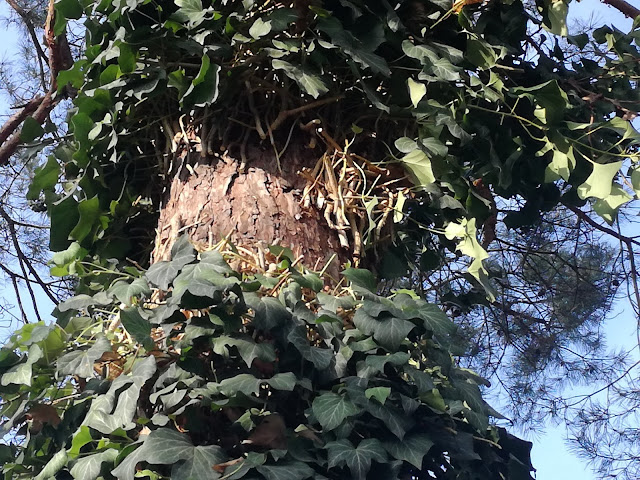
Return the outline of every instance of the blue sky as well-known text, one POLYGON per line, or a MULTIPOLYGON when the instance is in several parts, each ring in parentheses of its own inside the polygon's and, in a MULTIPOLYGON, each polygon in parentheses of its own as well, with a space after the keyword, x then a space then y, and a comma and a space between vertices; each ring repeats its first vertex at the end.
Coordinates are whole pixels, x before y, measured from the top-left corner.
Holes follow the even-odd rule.
MULTIPOLYGON (((548 426, 544 433, 524 436, 534 442, 533 453, 533 463, 537 470, 536 479, 541 480, 601 480, 588 467, 583 459, 579 458, 569 450, 565 441, 566 433, 563 426, 548 426)), ((622 300, 617 306, 617 310, 605 327, 606 333, 610 347, 622 347, 631 348, 635 345, 636 331, 636 323, 631 308, 622 300)), ((623 30, 627 30, 631 23, 615 10, 604 5, 599 0, 583 0, 578 3, 574 1, 570 6, 570 20, 579 18, 585 20, 592 16, 600 23, 612 24, 623 30)), ((0 60, 11 59, 17 38, 17 32, 2 25, 0 29, 0 60)), ((0 17, 6 17, 8 5, 4 1, 0 5, 0 17)), ((0 98, 0 114, 7 114, 8 107, 0 98)), ((42 304, 48 304, 48 299, 40 294, 42 304)), ((0 344, 8 332, 0 332, 0 344)), ((631 0, 632 4, 640 0, 631 0)))

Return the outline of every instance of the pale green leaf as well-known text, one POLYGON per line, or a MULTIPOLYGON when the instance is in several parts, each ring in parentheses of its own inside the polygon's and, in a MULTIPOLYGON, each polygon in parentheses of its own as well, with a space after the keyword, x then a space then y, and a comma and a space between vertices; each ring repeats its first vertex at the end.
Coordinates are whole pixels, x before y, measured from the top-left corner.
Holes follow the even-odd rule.
POLYGON ((624 190, 620 185, 614 184, 611 191, 610 195, 603 199, 596 200, 593 204, 593 208, 595 212, 609 224, 613 224, 616 218, 619 207, 632 200, 634 197, 624 190))
POLYGON ((435 182, 435 177, 432 170, 431 162, 427 155, 421 150, 417 149, 399 159, 411 176, 413 181, 416 186, 422 187, 430 185, 435 182))
POLYGON ((94 480, 99 476, 102 465, 105 462, 113 463, 120 452, 116 449, 111 448, 104 451, 84 457, 78 459, 70 470, 70 472, 74 479, 81 480, 94 480))
POLYGON ((408 83, 408 87, 411 100, 414 107, 416 109, 419 103, 426 94, 427 87, 421 82, 415 81, 413 78, 409 77, 407 81, 408 83))
POLYGON ((591 197, 603 199, 610 195, 613 185, 613 180, 619 171, 622 165, 622 161, 605 164, 593 163, 593 170, 584 183, 578 187, 577 191, 578 195, 582 200, 591 197))
POLYGON ((250 28, 249 31, 250 36, 254 38, 254 39, 258 39, 270 33, 272 26, 272 21, 265 21, 261 18, 257 18, 250 28))

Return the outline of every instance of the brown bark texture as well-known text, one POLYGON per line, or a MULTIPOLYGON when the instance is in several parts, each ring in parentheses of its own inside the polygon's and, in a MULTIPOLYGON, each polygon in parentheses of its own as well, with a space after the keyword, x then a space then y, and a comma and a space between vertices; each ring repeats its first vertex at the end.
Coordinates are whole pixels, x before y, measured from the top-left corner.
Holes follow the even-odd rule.
POLYGON ((169 259, 171 246, 180 235, 188 234, 196 246, 207 248, 226 238, 233 244, 261 256, 271 244, 290 248, 296 257, 302 256, 302 263, 316 270, 322 270, 333 257, 327 271, 333 273, 350 257, 350 252, 341 246, 336 232, 328 226, 322 214, 313 207, 303 207, 303 192, 306 182, 299 174, 303 167, 313 168, 318 159, 318 153, 301 145, 291 146, 280 160, 280 168, 271 149, 263 149, 258 145, 250 145, 246 147, 245 163, 227 152, 203 157, 197 152, 191 151, 185 158, 186 164, 178 167, 165 194, 161 208, 155 245, 151 262, 169 259))

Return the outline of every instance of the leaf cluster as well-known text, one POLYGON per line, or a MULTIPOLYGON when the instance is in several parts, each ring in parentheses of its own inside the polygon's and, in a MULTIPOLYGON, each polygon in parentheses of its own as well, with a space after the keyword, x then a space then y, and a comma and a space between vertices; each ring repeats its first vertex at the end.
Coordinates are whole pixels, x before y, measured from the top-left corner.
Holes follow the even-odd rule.
POLYGON ((277 273, 287 279, 274 291, 272 278, 236 274, 216 250, 198 254, 184 238, 174 246, 172 261, 158 263, 139 279, 117 281, 108 289, 91 296, 78 294, 59 306, 56 325, 30 324, 15 333, 0 357, 3 431, 13 436, 13 445, 3 445, 4 478, 106 478, 132 479, 139 474, 151 478, 355 479, 394 478, 530 478, 529 444, 490 424, 489 418, 500 416, 483 401, 479 387, 487 382, 469 370, 457 367, 451 355, 456 327, 439 308, 406 291, 385 298, 375 294, 375 280, 369 271, 352 269, 343 272, 351 287, 336 295, 324 291, 318 277, 292 265, 285 255, 277 273), (259 440, 256 432, 277 415, 283 426, 273 438, 259 440))

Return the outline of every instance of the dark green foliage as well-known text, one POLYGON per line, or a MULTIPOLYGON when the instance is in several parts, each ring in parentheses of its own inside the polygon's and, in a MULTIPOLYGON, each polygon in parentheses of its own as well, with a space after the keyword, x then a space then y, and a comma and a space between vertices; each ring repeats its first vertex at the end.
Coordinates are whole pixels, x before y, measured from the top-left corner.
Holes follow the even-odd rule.
MULTIPOLYGON (((456 366, 447 349, 456 328, 440 310, 409 292, 382 298, 369 290, 370 272, 352 269, 347 272, 353 283, 337 297, 305 288, 294 280, 286 281, 276 296, 268 296, 269 286, 254 292, 256 277, 242 277, 231 270, 218 252, 206 252, 197 259, 191 246, 182 240, 174 251, 174 259, 156 267, 155 272, 170 288, 162 291, 149 277, 116 281, 111 288, 94 296, 80 295, 60 305, 57 325, 30 324, 17 331, 3 351, 0 393, 5 434, 28 436, 21 457, 7 450, 4 471, 6 479, 33 478, 132 479, 138 467, 150 478, 204 479, 221 478, 307 479, 380 479, 407 478, 530 479, 529 443, 519 442, 501 429, 489 425, 490 408, 482 398, 479 387, 485 380, 456 366), (243 444, 263 417, 277 414, 285 421, 284 443, 243 444), (117 296, 124 284, 139 285, 123 304, 117 296), (25 413, 31 419, 29 432, 21 423, 25 413), (39 412, 47 405, 48 417, 39 412)), ((292 278, 305 272, 284 267, 275 275, 292 278)))

